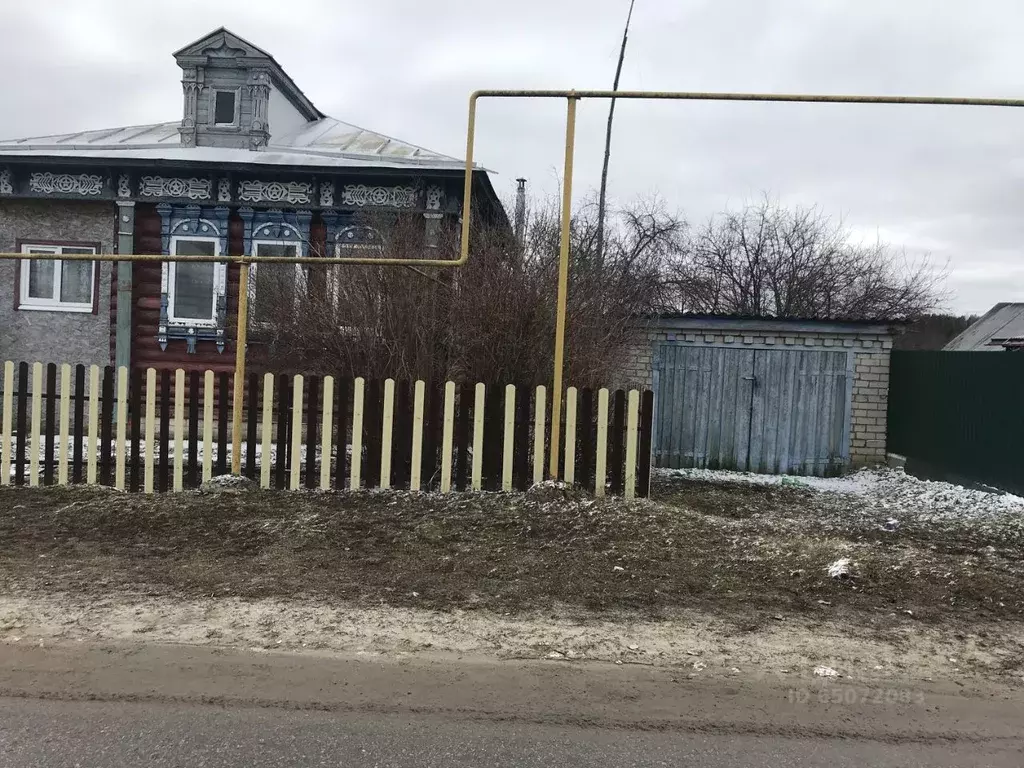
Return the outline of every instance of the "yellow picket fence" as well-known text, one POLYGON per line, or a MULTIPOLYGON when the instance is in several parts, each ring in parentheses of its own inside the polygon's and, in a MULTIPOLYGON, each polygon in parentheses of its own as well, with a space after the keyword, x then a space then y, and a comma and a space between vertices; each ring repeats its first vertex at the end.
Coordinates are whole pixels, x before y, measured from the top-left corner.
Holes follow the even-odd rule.
MULTIPOLYGON (((265 489, 320 489, 399 488, 435 491, 524 489, 543 480, 549 430, 546 389, 447 382, 435 388, 425 383, 266 374, 250 376, 242 394, 246 397, 245 439, 241 444, 244 473, 265 489)), ((231 445, 227 438, 233 388, 225 373, 126 369, 4 362, 0 430, 0 484, 59 485, 82 482, 150 493, 160 490, 180 491, 227 472, 231 445)), ((565 393, 566 407, 560 476, 566 483, 588 486, 598 497, 610 491, 630 498, 648 493, 652 396, 638 391, 579 390, 571 387, 565 393)))

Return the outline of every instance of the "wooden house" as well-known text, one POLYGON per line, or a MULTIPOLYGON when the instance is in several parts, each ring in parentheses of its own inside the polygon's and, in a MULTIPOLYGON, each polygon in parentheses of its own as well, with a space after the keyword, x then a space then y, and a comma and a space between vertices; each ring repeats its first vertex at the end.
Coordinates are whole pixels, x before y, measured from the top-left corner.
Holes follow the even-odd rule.
MULTIPOLYGON (((345 123, 320 111, 270 54, 222 27, 173 54, 182 72, 183 112, 175 121, 0 142, 0 252, 53 253, 53 261, 0 261, 0 359, 229 371, 233 362, 233 325, 238 299, 238 268, 222 264, 116 263, 101 260, 104 253, 184 254, 323 255, 373 245, 382 235, 360 221, 367 211, 422 216, 426 248, 441 229, 459 221, 464 176, 463 161, 345 123), (96 253, 95 262, 60 261, 65 253, 96 253)), ((474 210, 501 218, 505 216, 485 171, 474 171, 474 210)))

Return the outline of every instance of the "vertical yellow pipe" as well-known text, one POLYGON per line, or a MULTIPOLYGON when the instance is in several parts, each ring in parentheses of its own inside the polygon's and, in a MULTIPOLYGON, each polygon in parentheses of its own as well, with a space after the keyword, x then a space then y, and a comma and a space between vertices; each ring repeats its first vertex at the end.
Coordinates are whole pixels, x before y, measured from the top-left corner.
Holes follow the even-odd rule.
POLYGON ((475 141, 475 128, 477 101, 477 96, 474 92, 470 97, 468 113, 467 138, 467 144, 465 158, 465 171, 461 231, 460 256, 459 261, 463 262, 468 259, 470 226, 472 214, 471 205, 473 174, 473 157, 475 141))
POLYGON ((556 307, 556 327, 554 347, 554 363, 552 393, 552 412, 549 475, 552 479, 557 479, 559 458, 564 356, 564 344, 568 282, 573 165, 577 96, 569 95, 567 105, 567 111, 560 244, 558 287, 556 307))
POLYGON ((443 494, 451 491, 452 467, 453 434, 456 388, 454 382, 448 381, 445 386, 445 390, 441 460, 441 467, 440 490, 443 494))
MULTIPOLYGON (((126 459, 127 455, 126 436, 128 413, 128 367, 120 366, 117 370, 116 430, 115 455, 115 488, 119 490, 125 490, 126 459)), ((64 414, 64 404, 62 399, 61 406, 62 429, 64 414)))
MULTIPOLYGON (((61 388, 59 422, 60 432, 58 450, 58 485, 64 485, 68 484, 68 468, 67 463, 69 451, 70 403, 70 396, 73 385, 72 378, 72 366, 66 363, 61 366, 61 388)), ((4 479, 0 474, 0 484, 4 479)), ((0 451, 4 447, 0 445, 0 451)))
MULTIPOLYGON (((321 438, 321 456, 320 489, 325 491, 330 490, 332 441, 332 433, 334 418, 334 377, 329 375, 323 379, 321 438)), ((343 453, 339 453, 339 462, 343 457, 343 453)))
POLYGON ((10 474, 12 462, 13 440, 12 433, 13 411, 14 365, 13 361, 4 361, 2 421, 0 425, 0 485, 8 485, 10 481, 10 474))
MULTIPOLYGON (((236 356, 233 389, 231 473, 235 475, 241 475, 241 461, 242 417, 246 369, 247 323, 248 309, 249 275, 250 266, 248 261, 243 259, 240 266, 238 306, 236 337, 236 356)), ((250 419, 255 415, 249 414, 250 419)))
POLYGON ((35 362, 32 367, 31 382, 31 407, 29 473, 29 485, 33 487, 39 485, 39 471, 41 440, 41 412, 43 381, 43 367, 41 362, 35 362))

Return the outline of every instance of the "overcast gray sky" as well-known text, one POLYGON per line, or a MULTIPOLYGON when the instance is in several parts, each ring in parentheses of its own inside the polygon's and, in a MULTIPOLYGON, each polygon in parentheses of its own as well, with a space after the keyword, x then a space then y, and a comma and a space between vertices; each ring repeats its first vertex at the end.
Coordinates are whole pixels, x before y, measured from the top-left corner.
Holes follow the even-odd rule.
MULTIPOLYGON (((2 96, 0 135, 6 138, 179 119, 181 106, 180 75, 170 53, 222 24, 272 53, 320 109, 333 116, 453 155, 464 156, 466 99, 473 88, 610 88, 628 0, 462 0, 345 2, 340 0, 178 0, 172 4, 119 0, 0 2, 2 96)), ((818 204, 868 238, 880 237, 951 266, 952 310, 980 313, 996 301, 1024 300, 1024 110, 928 107, 619 102, 609 187, 616 202, 656 192, 693 222, 766 191, 787 203, 818 204)), ((1014 0, 637 0, 621 87, 632 89, 769 91, 1024 97, 1023 4, 1014 0)), ((558 190, 564 132, 564 102, 486 102, 481 106, 477 159, 493 171, 498 192, 509 196, 516 176, 528 177, 533 193, 549 196, 558 190)), ((580 106, 575 189, 578 197, 598 184, 607 103, 593 101, 580 106)))

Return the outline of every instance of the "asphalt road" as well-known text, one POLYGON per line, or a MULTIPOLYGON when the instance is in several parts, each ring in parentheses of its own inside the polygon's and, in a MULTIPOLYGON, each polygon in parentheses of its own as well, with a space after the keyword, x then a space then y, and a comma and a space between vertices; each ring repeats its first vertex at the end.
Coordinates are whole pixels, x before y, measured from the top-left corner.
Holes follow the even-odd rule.
POLYGON ((283 766, 371 766, 392 768, 542 766, 623 768, 627 766, 704 766, 712 768, 807 766, 851 767, 1021 766, 1021 751, 1010 748, 913 744, 893 745, 861 741, 718 734, 650 732, 437 719, 429 716, 381 715, 128 703, 31 701, 0 700, 0 765, 4 768, 111 768, 123 766, 189 766, 193 768, 279 768, 283 766))
POLYGON ((706 766, 710 768, 745 766, 1015 766, 1024 765, 1024 698, 1018 689, 966 689, 938 684, 862 689, 804 680, 691 680, 670 669, 591 664, 475 662, 465 660, 401 661, 219 651, 215 649, 149 646, 76 646, 46 648, 0 645, 0 768, 180 766, 222 768, 278 766, 453 766, 706 766), (908 696, 873 695, 889 691, 908 692, 908 696))

